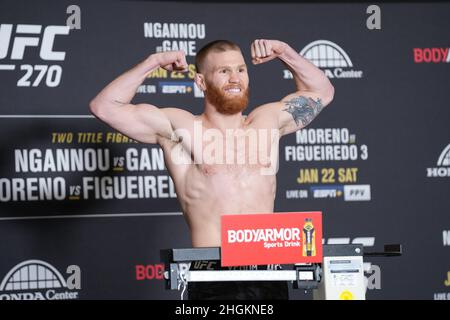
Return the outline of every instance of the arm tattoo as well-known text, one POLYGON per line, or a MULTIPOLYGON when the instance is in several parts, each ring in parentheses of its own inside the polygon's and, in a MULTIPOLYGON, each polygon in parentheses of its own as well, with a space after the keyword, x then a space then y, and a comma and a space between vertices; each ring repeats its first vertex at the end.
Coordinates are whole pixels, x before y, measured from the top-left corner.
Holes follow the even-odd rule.
POLYGON ((301 125, 303 127, 307 126, 316 116, 320 113, 324 106, 323 106, 319 97, 316 102, 311 98, 307 98, 303 96, 299 96, 285 102, 286 107, 283 111, 289 112, 292 116, 297 126, 301 125))

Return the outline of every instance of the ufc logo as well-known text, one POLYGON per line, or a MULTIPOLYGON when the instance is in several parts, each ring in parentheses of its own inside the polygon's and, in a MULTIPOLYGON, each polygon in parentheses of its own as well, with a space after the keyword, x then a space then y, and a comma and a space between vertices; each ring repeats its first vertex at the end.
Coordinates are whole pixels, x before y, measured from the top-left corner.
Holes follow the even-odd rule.
POLYGON ((62 51, 53 51, 54 42, 57 35, 68 35, 70 30, 70 26, 48 26, 43 29, 43 26, 39 25, 23 24, 18 24, 13 35, 13 24, 0 24, 0 59, 4 59, 7 58, 10 44, 12 43, 12 48, 10 58, 12 60, 23 60, 25 49, 28 47, 40 47, 39 55, 42 60, 53 61, 64 61, 66 52, 62 51))

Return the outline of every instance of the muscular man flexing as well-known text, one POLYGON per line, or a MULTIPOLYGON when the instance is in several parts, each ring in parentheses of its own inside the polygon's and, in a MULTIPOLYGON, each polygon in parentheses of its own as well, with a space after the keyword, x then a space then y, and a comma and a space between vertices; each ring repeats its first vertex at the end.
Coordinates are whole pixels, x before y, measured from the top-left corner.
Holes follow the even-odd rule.
POLYGON ((248 104, 249 92, 249 76, 244 58, 239 47, 230 41, 218 40, 205 45, 196 55, 196 66, 195 83, 205 94, 203 114, 195 115, 184 109, 170 107, 163 108, 148 104, 131 104, 132 99, 138 88, 151 72, 160 67, 170 71, 187 71, 188 66, 183 51, 175 51, 152 54, 142 62, 110 83, 90 102, 90 109, 94 115, 115 129, 131 138, 143 143, 157 143, 163 149, 166 165, 175 185, 177 196, 189 226, 193 247, 220 247, 220 215, 228 214, 273 212, 276 187, 275 168, 278 160, 278 141, 280 137, 294 132, 307 126, 333 98, 334 88, 322 71, 300 55, 286 43, 276 40, 255 40, 251 45, 252 62, 258 65, 278 57, 293 74, 297 90, 278 101, 258 106, 246 117, 242 113, 248 104))

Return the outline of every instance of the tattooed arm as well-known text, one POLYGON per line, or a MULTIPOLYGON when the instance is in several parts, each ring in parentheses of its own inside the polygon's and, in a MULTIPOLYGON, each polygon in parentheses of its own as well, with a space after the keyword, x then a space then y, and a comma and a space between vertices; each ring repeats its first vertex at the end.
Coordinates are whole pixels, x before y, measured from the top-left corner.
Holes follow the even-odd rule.
POLYGON ((331 100, 325 99, 318 94, 299 92, 300 93, 291 95, 281 101, 282 105, 278 117, 281 135, 284 135, 292 133, 307 126, 323 109, 331 100))
POLYGON ((322 71, 306 59, 301 56, 290 47, 286 45, 285 51, 278 56, 286 65, 293 75, 296 83, 297 92, 289 95, 282 100, 282 111, 279 117, 280 129, 282 135, 289 134, 307 126, 322 110, 322 109, 332 101, 334 94, 334 88, 328 79, 322 71))
POLYGON ((281 102, 269 104, 262 107, 260 111, 265 113, 278 119, 278 126, 282 135, 289 134, 307 126, 321 111, 327 105, 332 101, 334 94, 334 88, 323 72, 285 43, 277 40, 255 40, 252 45, 252 56, 254 65, 266 62, 275 58, 279 58, 287 67, 292 72, 296 86, 296 91, 282 99, 281 102))

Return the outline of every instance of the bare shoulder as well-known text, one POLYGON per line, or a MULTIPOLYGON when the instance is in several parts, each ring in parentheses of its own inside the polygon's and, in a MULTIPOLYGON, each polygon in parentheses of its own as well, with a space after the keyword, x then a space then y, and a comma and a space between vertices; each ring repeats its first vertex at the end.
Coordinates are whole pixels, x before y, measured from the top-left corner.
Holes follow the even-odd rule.
POLYGON ((169 108, 161 108, 161 110, 166 116, 169 120, 171 124, 173 130, 180 129, 187 129, 191 128, 193 123, 196 118, 196 116, 190 112, 184 109, 172 107, 167 107, 169 108))
POLYGON ((173 107, 164 107, 166 108, 161 108, 161 110, 167 116, 171 119, 178 120, 187 120, 185 121, 193 120, 195 116, 190 112, 184 109, 173 107))
POLYGON ((184 109, 172 107, 168 107, 160 109, 165 115, 169 120, 171 127, 171 136, 163 136, 159 137, 158 142, 162 147, 168 150, 179 144, 183 145, 185 149, 189 149, 189 145, 185 144, 189 141, 189 139, 185 139, 184 135, 188 135, 191 136, 193 131, 194 123, 197 118, 197 116, 188 111, 184 109))

